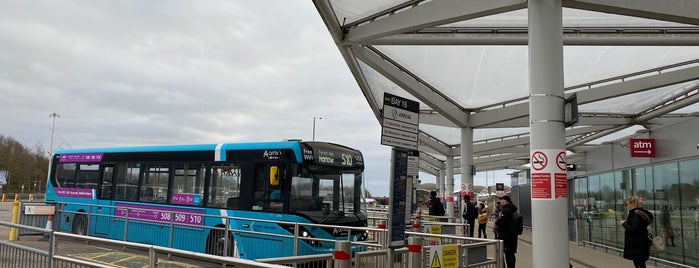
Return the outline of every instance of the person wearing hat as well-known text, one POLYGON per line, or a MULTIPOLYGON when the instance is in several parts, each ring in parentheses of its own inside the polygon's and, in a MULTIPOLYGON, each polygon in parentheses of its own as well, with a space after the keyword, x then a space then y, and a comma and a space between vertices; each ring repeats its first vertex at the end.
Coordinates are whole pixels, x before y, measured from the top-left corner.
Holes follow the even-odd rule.
POLYGON ((497 239, 503 240, 503 251, 505 256, 505 260, 507 268, 515 268, 517 247, 517 234, 513 233, 511 227, 514 222, 514 214, 518 209, 512 202, 511 198, 508 196, 500 197, 499 203, 502 208, 499 218, 496 220, 495 224, 497 228, 497 239))

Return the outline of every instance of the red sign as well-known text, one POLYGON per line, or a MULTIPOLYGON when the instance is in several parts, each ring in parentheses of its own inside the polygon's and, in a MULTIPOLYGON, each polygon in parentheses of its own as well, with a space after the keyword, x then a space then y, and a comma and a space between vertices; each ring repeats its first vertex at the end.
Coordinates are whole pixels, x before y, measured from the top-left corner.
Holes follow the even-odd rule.
POLYGON ((654 139, 646 138, 631 138, 629 141, 630 157, 655 157, 655 144, 654 139))
POLYGON ((568 189, 567 174, 565 173, 556 173, 554 174, 555 192, 555 198, 563 197, 566 198, 568 197, 568 189))
POLYGON ((552 197, 551 180, 551 173, 531 173, 531 196, 533 199, 542 198, 549 199, 552 197))

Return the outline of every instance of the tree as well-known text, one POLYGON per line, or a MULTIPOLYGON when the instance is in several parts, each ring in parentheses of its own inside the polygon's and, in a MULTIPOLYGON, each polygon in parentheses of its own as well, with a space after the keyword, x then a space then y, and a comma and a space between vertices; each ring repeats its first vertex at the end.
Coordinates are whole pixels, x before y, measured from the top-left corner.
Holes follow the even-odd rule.
MULTIPOLYGON (((32 150, 24 146, 13 138, 0 135, 0 170, 5 170, 9 172, 8 184, 3 187, 3 191, 12 191, 17 192, 21 191, 21 186, 25 184, 25 190, 31 189, 36 181, 38 185, 38 181, 46 182, 46 176, 48 173, 48 166, 49 160, 42 148, 41 143, 37 143, 34 149, 32 150)), ((37 185, 37 188, 41 187, 37 185)), ((42 183, 40 185, 45 185, 42 183)))

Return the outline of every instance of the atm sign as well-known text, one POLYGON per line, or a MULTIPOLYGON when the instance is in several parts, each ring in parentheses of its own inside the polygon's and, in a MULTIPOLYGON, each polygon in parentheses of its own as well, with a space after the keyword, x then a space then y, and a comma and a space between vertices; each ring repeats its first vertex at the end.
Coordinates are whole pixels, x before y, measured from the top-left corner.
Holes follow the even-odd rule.
POLYGON ((655 157, 655 144, 654 139, 640 138, 642 139, 635 138, 631 138, 629 141, 630 157, 655 157))

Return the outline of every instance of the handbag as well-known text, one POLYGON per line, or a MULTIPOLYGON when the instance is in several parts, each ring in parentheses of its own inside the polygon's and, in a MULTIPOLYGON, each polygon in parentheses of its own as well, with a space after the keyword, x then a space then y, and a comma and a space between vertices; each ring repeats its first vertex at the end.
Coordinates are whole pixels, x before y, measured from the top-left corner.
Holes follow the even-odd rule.
POLYGON ((478 223, 481 224, 486 224, 488 221, 488 216, 484 214, 478 216, 478 223))
POLYGON ((648 235, 650 246, 649 251, 649 255, 655 255, 661 253, 665 251, 665 240, 662 236, 657 236, 653 237, 653 236, 650 232, 648 235))

